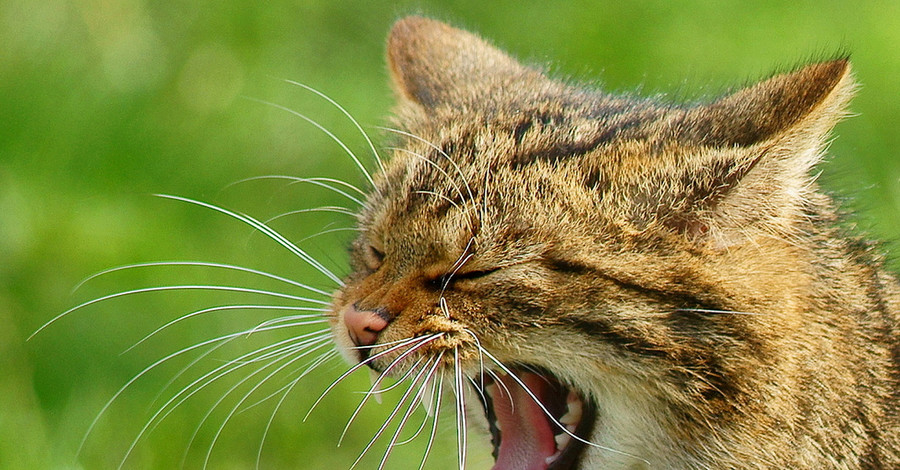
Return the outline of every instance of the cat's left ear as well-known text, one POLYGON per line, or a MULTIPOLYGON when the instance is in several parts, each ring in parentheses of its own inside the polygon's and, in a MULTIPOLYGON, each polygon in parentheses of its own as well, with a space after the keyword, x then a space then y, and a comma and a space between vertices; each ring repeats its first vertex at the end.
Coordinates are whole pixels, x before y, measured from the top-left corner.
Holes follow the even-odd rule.
POLYGON ((778 75, 709 104, 685 110, 670 121, 670 133, 696 151, 661 178, 670 191, 668 197, 672 204, 658 220, 695 238, 711 240, 724 247, 737 242, 750 233, 791 233, 799 219, 809 212, 808 204, 818 204, 811 169, 821 158, 830 129, 846 112, 846 106, 856 88, 847 58, 807 66, 791 73, 778 75))
POLYGON ((387 53, 389 66, 394 87, 401 97, 428 108, 443 104, 458 105, 481 97, 498 96, 529 83, 549 81, 538 71, 524 66, 506 54, 475 35, 449 26, 441 22, 421 17, 411 16, 397 21, 393 27, 388 39, 387 53))

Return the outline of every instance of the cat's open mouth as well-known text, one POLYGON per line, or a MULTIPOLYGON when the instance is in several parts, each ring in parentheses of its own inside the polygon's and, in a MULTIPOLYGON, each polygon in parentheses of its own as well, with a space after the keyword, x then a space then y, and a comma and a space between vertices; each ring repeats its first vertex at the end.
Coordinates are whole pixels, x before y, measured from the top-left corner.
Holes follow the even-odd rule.
POLYGON ((559 470, 573 468, 586 445, 583 441, 590 435, 596 415, 596 406, 575 390, 568 388, 551 374, 540 369, 530 367, 512 369, 518 380, 505 373, 497 373, 494 377, 484 376, 484 393, 480 394, 490 429, 495 460, 494 470, 559 470))

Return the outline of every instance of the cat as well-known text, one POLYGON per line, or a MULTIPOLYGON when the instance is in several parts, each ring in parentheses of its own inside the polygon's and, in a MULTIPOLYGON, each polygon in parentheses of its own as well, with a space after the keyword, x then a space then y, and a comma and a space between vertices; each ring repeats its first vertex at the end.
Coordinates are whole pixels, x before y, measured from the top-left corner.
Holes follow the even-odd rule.
POLYGON ((517 61, 475 35, 421 16, 399 19, 389 35, 387 57, 398 102, 393 116, 398 143, 358 216, 359 235, 351 246, 351 273, 334 296, 330 322, 339 348, 352 364, 419 384, 410 401, 426 401, 438 382, 454 390, 458 407, 470 407, 457 424, 478 426, 493 445, 496 469, 900 469, 900 292, 871 245, 841 232, 834 202, 819 189, 810 173, 822 156, 830 130, 843 115, 856 87, 847 57, 816 63, 770 78, 706 104, 682 105, 606 93, 565 83, 517 61))
MULTIPOLYGON (((475 430, 493 452, 494 470, 581 469, 900 469, 900 289, 871 244, 843 233, 835 204, 817 186, 810 172, 822 157, 831 128, 844 114, 856 87, 847 57, 816 63, 775 76, 708 103, 683 105, 625 95, 613 95, 552 78, 538 68, 523 65, 477 36, 431 19, 414 16, 398 20, 388 37, 387 58, 397 101, 391 133, 397 144, 369 182, 373 187, 356 215, 358 234, 350 249, 350 274, 341 279, 263 222, 210 204, 169 196, 221 212, 254 227, 340 285, 330 302, 251 289, 194 285, 153 287, 108 295, 74 307, 43 325, 90 304, 138 292, 195 289, 273 295, 311 307, 224 305, 186 314, 156 331, 200 314, 239 308, 274 308, 317 312, 290 315, 180 350, 147 367, 123 388, 171 357, 263 331, 326 322, 326 328, 267 346, 215 367, 167 400, 140 431, 142 435, 200 389, 250 364, 272 364, 272 373, 261 367, 226 392, 258 376, 261 383, 333 342, 351 365, 318 400, 353 372, 370 368, 374 383, 359 407, 388 388, 388 377, 407 380, 408 388, 363 453, 381 436, 389 441, 381 463, 384 467, 414 409, 421 404, 432 418, 410 437, 428 441, 420 462, 426 464, 441 416, 455 416, 459 468, 464 467, 475 430)), ((142 263, 223 268, 264 276, 328 297, 331 293, 255 270, 213 262, 142 263)), ((320 355, 285 387, 258 400, 289 393, 305 374, 334 356, 334 351, 320 355)), ((253 402, 254 385, 225 418, 253 402)), ((306 180, 341 191, 332 180, 306 180)))

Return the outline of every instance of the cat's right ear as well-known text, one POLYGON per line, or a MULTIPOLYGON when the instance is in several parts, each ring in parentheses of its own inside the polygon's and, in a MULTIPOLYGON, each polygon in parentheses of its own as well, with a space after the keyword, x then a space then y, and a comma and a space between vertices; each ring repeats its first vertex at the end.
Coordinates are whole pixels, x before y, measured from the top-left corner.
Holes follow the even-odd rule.
POLYGON ((440 105, 458 105, 485 97, 497 95, 528 82, 546 80, 539 71, 523 66, 506 54, 475 35, 449 26, 441 22, 421 17, 411 16, 397 21, 393 27, 388 39, 387 53, 390 72, 395 89, 400 97, 428 108, 440 105))

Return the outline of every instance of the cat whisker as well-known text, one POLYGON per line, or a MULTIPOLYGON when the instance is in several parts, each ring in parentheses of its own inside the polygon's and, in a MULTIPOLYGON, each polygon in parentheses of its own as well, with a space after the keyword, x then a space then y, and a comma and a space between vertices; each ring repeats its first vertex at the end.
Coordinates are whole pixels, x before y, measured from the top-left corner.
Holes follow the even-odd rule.
POLYGON ((442 168, 434 162, 417 152, 407 149, 399 147, 388 147, 389 150, 404 152, 417 158, 436 169, 447 181, 453 188, 461 200, 465 201, 466 198, 456 181, 442 168))
POLYGON ((287 175, 263 175, 246 178, 234 182, 226 186, 226 188, 247 182, 260 180, 275 179, 287 180, 290 185, 301 183, 307 183, 322 187, 338 194, 352 201, 358 205, 362 204, 361 200, 338 188, 336 185, 342 186, 364 197, 368 194, 351 183, 339 179, 324 177, 299 177, 287 175))
MULTIPOLYGON (((278 389, 244 408, 244 411, 259 405, 264 402, 269 400, 278 395, 283 394, 293 388, 297 382, 328 360, 338 355, 337 351, 332 349, 319 354, 315 359, 306 365, 294 368, 291 372, 287 373, 288 376, 292 376, 298 371, 302 370, 297 377, 291 379, 284 385, 278 389)), ((315 349, 320 349, 317 345, 315 349)))
POLYGON ((427 339, 416 343, 393 360, 389 366, 381 373, 376 381, 372 384, 370 389, 365 395, 347 422, 338 441, 338 446, 342 443, 350 426, 355 419, 370 396, 375 396, 396 386, 403 382, 408 376, 423 359, 419 359, 395 385, 385 390, 375 391, 376 389, 394 366, 407 357, 415 352, 420 348, 441 336, 432 334, 433 337, 424 337, 427 339))
POLYGON ((721 314, 748 315, 766 315, 762 313, 747 312, 728 310, 707 309, 697 308, 680 308, 673 310, 676 312, 694 312, 698 313, 721 314))
POLYGON ((444 297, 440 297, 439 300, 439 307, 446 318, 450 318, 450 314, 446 299, 444 297))
POLYGON ((363 200, 351 195, 347 192, 342 190, 334 185, 341 185, 357 193, 362 197, 366 197, 367 193, 353 185, 345 181, 337 179, 324 177, 303 178, 301 177, 285 177, 291 180, 290 184, 305 183, 313 184, 330 190, 350 200, 359 206, 364 204, 363 200))
POLYGON ((505 383, 496 372, 491 369, 486 369, 487 373, 494 379, 494 383, 498 384, 501 389, 501 396, 503 392, 510 401, 510 407, 511 413, 515 414, 515 403, 512 399, 513 396, 511 391, 505 383))
POLYGON ((216 285, 173 285, 169 286, 161 286, 142 288, 136 289, 110 294, 81 303, 59 314, 47 322, 30 335, 27 339, 30 339, 57 321, 73 312, 98 303, 113 299, 137 294, 153 292, 202 290, 246 293, 263 295, 297 301, 313 303, 327 306, 331 304, 325 301, 271 291, 258 289, 216 285))
POLYGON ((329 310, 320 308, 312 307, 272 305, 264 305, 249 304, 245 305, 226 305, 207 308, 195 311, 181 316, 164 324, 142 338, 131 346, 124 350, 122 354, 129 352, 164 330, 176 324, 193 317, 215 312, 233 310, 275 310, 308 311, 320 312, 322 313, 299 316, 292 316, 299 318, 318 318, 322 320, 310 322, 310 324, 326 322, 325 315, 329 310))
MULTIPOLYGON (((324 363, 338 355, 337 350, 332 349, 323 353, 314 361, 297 377, 291 380, 289 384, 282 388, 283 392, 270 415, 262 434, 256 460, 255 468, 259 468, 262 454, 265 442, 276 414, 294 387, 299 383, 301 379, 324 363)), ((272 394, 273 396, 281 390, 272 394)))
POLYGON ((125 270, 148 267, 192 266, 205 267, 223 269, 249 273, 275 280, 308 290, 325 296, 330 297, 331 293, 287 278, 270 273, 250 268, 234 265, 213 262, 193 261, 160 261, 158 262, 150 262, 125 265, 104 270, 90 276, 79 282, 72 291, 73 293, 80 289, 86 283, 96 278, 112 273, 125 270))
POLYGON ((267 219, 263 223, 267 224, 267 225, 274 221, 285 217, 307 213, 316 212, 328 212, 346 215, 356 218, 359 214, 346 208, 338 206, 323 206, 321 207, 295 210, 283 213, 267 219))
MULTIPOLYGON (((265 331, 282 328, 291 328, 316 324, 328 323, 329 319, 307 315, 289 315, 267 320, 246 331, 245 337, 265 331), (316 319, 310 320, 311 317, 316 319)), ((316 331, 324 331, 325 329, 316 331)))
POLYGON ((411 338, 400 341, 390 348, 369 357, 353 366, 336 379, 321 393, 319 397, 310 408, 303 420, 305 422, 309 417, 312 412, 330 391, 351 374, 362 367, 366 366, 371 362, 378 358, 388 354, 410 344, 420 341, 432 341, 442 336, 444 333, 437 333, 435 334, 421 338, 411 338))
MULTIPOLYGON (((177 380, 193 367, 206 357, 214 352, 219 348, 231 341, 240 337, 245 337, 249 331, 254 329, 258 332, 264 329, 257 326, 251 329, 244 330, 220 337, 222 341, 199 356, 186 365, 169 379, 170 380, 161 388, 160 392, 152 402, 156 402, 165 390, 166 390, 177 380)), ((317 334, 321 334, 327 339, 333 338, 333 334, 329 329, 325 328, 305 334, 304 337, 310 337, 317 334)), ((287 327, 292 325, 280 325, 263 328, 267 331, 275 330, 287 327)))
POLYGON ((412 192, 415 194, 429 195, 445 200, 455 208, 460 210, 460 206, 456 202, 444 195, 433 191, 427 190, 417 190, 412 192))
POLYGON ((298 244, 317 237, 328 234, 333 233, 349 231, 354 232, 358 232, 361 230, 356 227, 339 227, 320 231, 314 234, 304 237, 297 242, 298 244))
MULTIPOLYGON (((421 387, 417 387, 417 383, 427 369, 427 367, 423 367, 412 381, 402 397, 398 400, 397 404, 379 429, 373 436, 360 454, 355 462, 349 467, 351 470, 356 467, 365 455, 371 448, 375 442, 384 432, 400 411, 406 401, 410 399, 410 395, 415 388, 421 390, 421 387)), ((390 451, 390 444, 378 468, 381 469, 390 451)), ((417 404, 413 402, 414 403, 410 403, 410 408, 417 404)), ((402 427, 402 423, 399 427, 402 427)))
MULTIPOLYGON (((395 446, 402 445, 397 443, 398 438, 408 421, 412 413, 418 406, 421 401, 421 397, 425 393, 428 381, 434 373, 439 365, 439 358, 433 358, 427 362, 411 383, 410 390, 422 380, 404 415, 400 420, 394 433, 385 451, 378 469, 381 470, 387 461, 391 451, 395 446)), ((408 442, 416 437, 420 431, 424 428, 425 420, 422 425, 411 438, 403 443, 408 442)))
POLYGON ((379 170, 383 173, 385 170, 382 160, 378 153, 374 144, 367 133, 363 129, 356 119, 343 107, 338 102, 316 89, 302 83, 291 80, 284 80, 288 83, 302 88, 315 94, 324 99, 334 106, 346 116, 355 126, 366 140, 379 167, 379 170))
MULTIPOLYGON (((188 442, 186 452, 190 450, 199 432, 212 414, 228 396, 242 385, 271 366, 275 364, 283 358, 283 356, 262 365, 225 391, 219 399, 215 401, 196 426, 191 438, 188 442)), ((229 419, 233 416, 237 408, 233 407, 214 434, 205 454, 202 468, 205 469, 209 466, 209 461, 215 445, 229 419)), ((251 393, 264 383, 272 374, 276 373, 291 363, 283 364, 261 380, 256 386, 251 389, 251 393)), ((245 394, 238 402, 238 406, 249 396, 245 394)))
POLYGON ((248 97, 247 99, 285 111, 306 121, 324 133, 342 148, 351 158, 374 190, 379 191, 370 173, 365 167, 357 156, 349 148, 346 144, 333 133, 316 121, 303 114, 284 106, 266 101, 248 97))
MULTIPOLYGON (((375 386, 386 376, 388 370, 386 368, 385 372, 379 373, 376 382, 371 384, 374 387, 367 392, 361 392, 376 397, 377 397, 394 389, 400 386, 404 380, 408 378, 414 368, 418 366, 425 358, 419 358, 404 374, 404 375, 397 379, 395 383, 383 388, 375 390, 375 386)), ((396 360, 391 362, 393 363, 398 361, 396 360)))
POLYGON ((343 286, 343 281, 323 265, 314 258, 292 243, 279 233, 268 226, 249 216, 236 213, 227 209, 208 203, 178 196, 158 194, 158 197, 175 200, 192 204, 211 209, 236 219, 260 231, 314 268, 334 282, 339 286, 343 286))
POLYGON ((448 154, 435 144, 417 135, 398 129, 383 127, 378 127, 382 130, 399 134, 418 141, 430 147, 435 150, 453 166, 456 172, 460 177, 467 191, 469 201, 474 201, 473 192, 468 182, 468 179, 460 167, 448 154))
POLYGON ((82 439, 76 452, 76 457, 80 455, 88 438, 99 421, 112 404, 116 401, 118 397, 126 391, 132 384, 158 366, 178 356, 193 350, 212 344, 219 343, 200 357, 203 357, 241 334, 229 334, 205 341, 174 352, 158 360, 145 368, 133 377, 125 384, 108 400, 97 414, 89 426, 82 439))
MULTIPOLYGON (((123 466, 141 438, 153 427, 164 420, 170 414, 189 398, 216 381, 247 365, 259 362, 262 357, 283 357, 294 352, 299 348, 308 350, 300 356, 308 354, 328 344, 328 340, 332 337, 330 331, 320 331, 291 338, 255 350, 229 361, 199 377, 183 388, 158 408, 135 438, 122 460, 119 469, 123 466), (256 360, 249 361, 245 359, 257 356, 256 360), (298 338, 304 337, 303 341, 297 342, 298 338)), ((227 336, 244 336, 247 331, 242 331, 227 336)), ((207 419, 209 412, 200 423, 200 426, 207 419)), ((212 407, 210 412, 217 406, 221 399, 212 407)), ((259 370, 263 370, 268 365, 262 365, 259 370)), ((239 383, 246 382, 246 378, 239 383)))
MULTIPOLYGON (((433 391, 435 401, 433 409, 434 411, 431 429, 429 437, 419 468, 419 470, 423 469, 434 443, 438 424, 438 417, 440 413, 440 408, 442 399, 444 379, 444 371, 442 368, 440 377, 436 380, 437 384, 437 391, 436 396, 433 391)), ((443 351, 439 357, 438 362, 443 357, 444 353, 443 351)))
MULTIPOLYGON (((89 426, 79 445, 76 455, 80 455, 87 439, 101 418, 115 401, 134 383, 152 370, 164 363, 176 357, 186 353, 206 346, 215 344, 215 346, 205 353, 203 357, 232 340, 246 333, 242 331, 240 332, 232 333, 214 338, 183 348, 168 355, 156 361, 144 369, 133 377, 116 392, 103 406, 89 426)), ((324 331, 322 336, 330 336, 330 331, 324 331)), ((123 463, 127 458, 127 454, 123 459, 123 463)), ((133 444, 129 452, 133 451, 133 444)))
POLYGON ((435 359, 432 370, 424 380, 422 386, 423 388, 428 387, 430 382, 431 394, 423 393, 417 403, 423 409, 425 416, 420 426, 414 434, 409 438, 397 444, 398 446, 407 444, 413 441, 424 429, 427 425, 429 419, 435 415, 435 410, 433 409, 436 389, 437 389, 437 380, 434 379, 442 359, 445 352, 441 352, 435 359))
POLYGON ((483 348, 481 344, 480 340, 476 334, 472 330, 468 328, 462 328, 462 332, 463 331, 472 337, 479 355, 479 375, 481 378, 481 389, 485 388, 484 387, 483 378, 486 370, 484 364, 484 357, 482 352, 483 348))
MULTIPOLYGON (((415 341, 427 337, 414 337, 412 338, 408 338, 386 342, 380 343, 382 342, 376 343, 370 346, 355 346, 349 349, 357 350, 364 349, 368 349, 380 347, 391 346, 401 344, 408 344, 415 341)), ((444 333, 437 333, 437 335, 441 335, 444 333)))
POLYGON ((467 429, 465 403, 463 374, 459 357, 459 350, 458 346, 454 348, 454 389, 456 396, 457 437, 458 439, 458 462, 460 470, 464 470, 466 458, 467 444, 467 429))
MULTIPOLYGON (((384 127, 380 129, 390 132, 393 132, 421 142, 437 151, 439 155, 449 162, 453 167, 455 171, 460 177, 468 195, 468 198, 461 196, 462 202, 471 201, 474 205, 475 199, 468 177, 462 170, 458 163, 452 158, 442 149, 428 140, 416 135, 402 130, 384 127)), ((471 217, 471 213, 467 213, 470 214, 469 220, 470 230, 475 234, 477 227, 482 226, 483 220, 480 218, 473 221, 471 217)), ((482 214, 478 211, 479 218, 482 214)))
MULTIPOLYGON (((233 415, 237 413, 241 406, 248 398, 273 377, 291 365, 295 363, 325 344, 320 345, 302 352, 276 368, 263 378, 255 385, 248 390, 232 408, 228 414, 222 421, 209 446, 204 462, 204 468, 206 468, 212 453, 214 446, 225 427, 233 415)), ((237 383, 224 394, 220 400, 216 402, 210 410, 210 414, 227 395, 228 395, 259 372, 275 364, 283 359, 286 355, 274 359, 237 383)), ((209 414, 201 420, 201 425, 207 418, 209 414)), ((261 402, 258 402, 244 409, 250 408, 261 402)))
MULTIPOLYGON (((273 358, 283 357, 298 351, 308 350, 302 353, 303 356, 327 345, 333 336, 327 331, 317 331, 296 337, 290 338, 271 345, 259 348, 227 362, 196 379, 179 391, 164 404, 158 408, 158 412, 151 418, 150 422, 161 422, 182 403, 212 383, 245 366, 273 358), (177 404, 171 404, 177 400, 177 404)), ((241 332, 237 334, 242 336, 246 332, 241 332)))
POLYGON ((474 255, 473 253, 467 253, 474 241, 474 237, 471 237, 463 252, 451 268, 451 270, 443 275, 444 281, 443 279, 440 295, 442 298, 453 277, 474 255))

